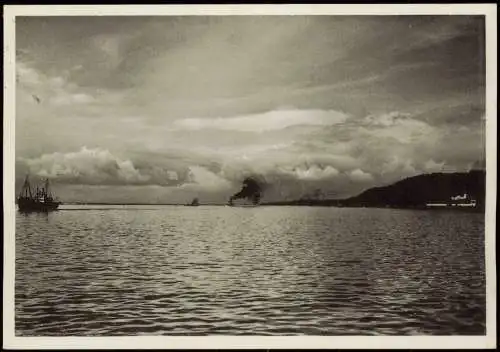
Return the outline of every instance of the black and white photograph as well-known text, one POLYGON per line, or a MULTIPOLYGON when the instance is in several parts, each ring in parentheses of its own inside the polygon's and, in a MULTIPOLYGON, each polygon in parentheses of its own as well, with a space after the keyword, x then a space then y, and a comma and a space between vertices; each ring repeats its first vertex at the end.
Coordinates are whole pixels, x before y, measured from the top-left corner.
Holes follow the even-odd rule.
MULTIPOLYGON (((267 337, 289 338, 289 346, 301 347, 299 339, 317 337, 323 346, 336 347, 335 341, 372 344, 370 338, 390 338, 427 338, 433 348, 432 338, 457 337, 461 346, 495 347, 495 267, 496 137, 496 86, 496 5, 425 7, 404 13, 387 8, 387 12, 362 10, 371 6, 329 6, 329 11, 310 12, 314 5, 287 14, 280 6, 227 6, 147 6, 141 11, 94 6, 77 7, 13 6, 6 8, 5 80, 4 147, 4 253, 6 261, 4 289, 4 336, 10 326, 11 346, 19 346, 33 337, 57 346, 60 337, 94 339, 127 337, 185 339, 233 337, 233 346, 267 337)), ((417 342, 400 346, 418 348, 417 342)), ((315 347, 311 339, 302 347, 315 347)))

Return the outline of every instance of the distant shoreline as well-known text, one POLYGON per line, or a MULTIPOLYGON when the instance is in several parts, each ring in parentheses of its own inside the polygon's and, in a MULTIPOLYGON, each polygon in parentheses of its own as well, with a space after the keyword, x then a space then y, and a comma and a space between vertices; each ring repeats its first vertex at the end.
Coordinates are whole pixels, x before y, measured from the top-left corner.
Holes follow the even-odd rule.
MULTIPOLYGON (((419 207, 387 206, 360 206, 353 205, 348 206, 325 204, 293 204, 293 202, 288 203, 282 202, 271 202, 269 203, 263 203, 258 206, 263 207, 314 207, 345 208, 349 209, 362 208, 404 210, 426 210, 436 212, 448 211, 474 213, 484 213, 485 209, 481 208, 455 207, 450 206, 448 207, 427 207, 423 206, 419 207)), ((86 206, 186 206, 185 204, 163 203, 165 204, 155 203, 67 203, 61 205, 86 206)), ((224 204, 200 204, 201 207, 205 206, 224 207, 228 205, 224 204)), ((232 207, 239 208, 238 206, 234 206, 232 207)))
MULTIPOLYGON (((321 207, 404 209, 441 211, 476 212, 485 212, 485 170, 470 170, 469 172, 457 173, 442 173, 424 174, 407 178, 387 186, 376 187, 368 189, 356 196, 344 199, 322 199, 306 198, 291 200, 262 202, 259 206, 298 206, 321 207), (473 207, 451 206, 433 207, 426 206, 430 203, 449 203, 451 198, 458 195, 462 195, 477 202, 477 206, 473 207)), ((189 206, 192 204, 180 203, 153 203, 133 202, 127 203, 105 202, 86 202, 77 201, 73 202, 63 202, 62 205, 119 206, 189 206)), ((199 206, 229 206, 225 203, 200 203, 199 206)))

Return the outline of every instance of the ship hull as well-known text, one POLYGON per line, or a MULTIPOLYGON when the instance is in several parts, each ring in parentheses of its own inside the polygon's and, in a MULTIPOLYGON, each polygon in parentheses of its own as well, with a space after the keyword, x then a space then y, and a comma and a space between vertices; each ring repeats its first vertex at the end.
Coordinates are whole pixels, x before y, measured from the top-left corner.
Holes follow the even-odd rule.
POLYGON ((260 204, 251 202, 245 201, 231 201, 226 205, 233 207, 255 207, 260 206, 258 205, 260 204))
POLYGON ((60 203, 58 202, 40 202, 29 200, 19 200, 18 205, 19 211, 24 212, 47 212, 54 211, 58 209, 60 203))

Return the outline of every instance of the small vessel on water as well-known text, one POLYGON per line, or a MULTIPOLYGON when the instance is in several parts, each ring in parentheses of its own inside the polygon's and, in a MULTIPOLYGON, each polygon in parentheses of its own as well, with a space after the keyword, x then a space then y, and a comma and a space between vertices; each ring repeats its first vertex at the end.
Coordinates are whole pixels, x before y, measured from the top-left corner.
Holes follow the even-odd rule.
POLYGON ((194 198, 190 204, 186 204, 186 206, 199 206, 199 202, 198 198, 194 198))
POLYGON ((17 200, 19 211, 26 212, 46 212, 50 211, 57 210, 61 202, 57 201, 52 195, 49 188, 49 180, 46 178, 44 187, 40 188, 38 186, 32 190, 29 180, 27 175, 17 200))
POLYGON ((462 195, 452 196, 449 200, 440 202, 435 202, 427 203, 426 206, 428 208, 447 208, 451 207, 466 208, 475 208, 477 205, 477 201, 470 196, 466 193, 462 195))
POLYGON ((259 198, 255 197, 251 199, 241 198, 237 198, 231 197, 228 202, 226 206, 241 207, 256 207, 260 205, 259 202, 259 198))

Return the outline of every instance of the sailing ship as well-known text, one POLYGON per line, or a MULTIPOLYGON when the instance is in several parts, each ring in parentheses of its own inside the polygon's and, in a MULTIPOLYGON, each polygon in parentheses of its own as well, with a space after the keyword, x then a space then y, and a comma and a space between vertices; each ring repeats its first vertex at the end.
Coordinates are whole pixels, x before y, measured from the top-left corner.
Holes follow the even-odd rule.
POLYGON ((186 204, 186 206, 199 206, 199 202, 198 198, 194 198, 190 204, 186 204))
POLYGON ((61 202, 57 201, 52 195, 50 191, 49 184, 49 180, 46 178, 44 187, 40 188, 37 185, 36 189, 32 189, 27 175, 17 200, 19 211, 26 212, 46 212, 50 211, 57 210, 61 202))

